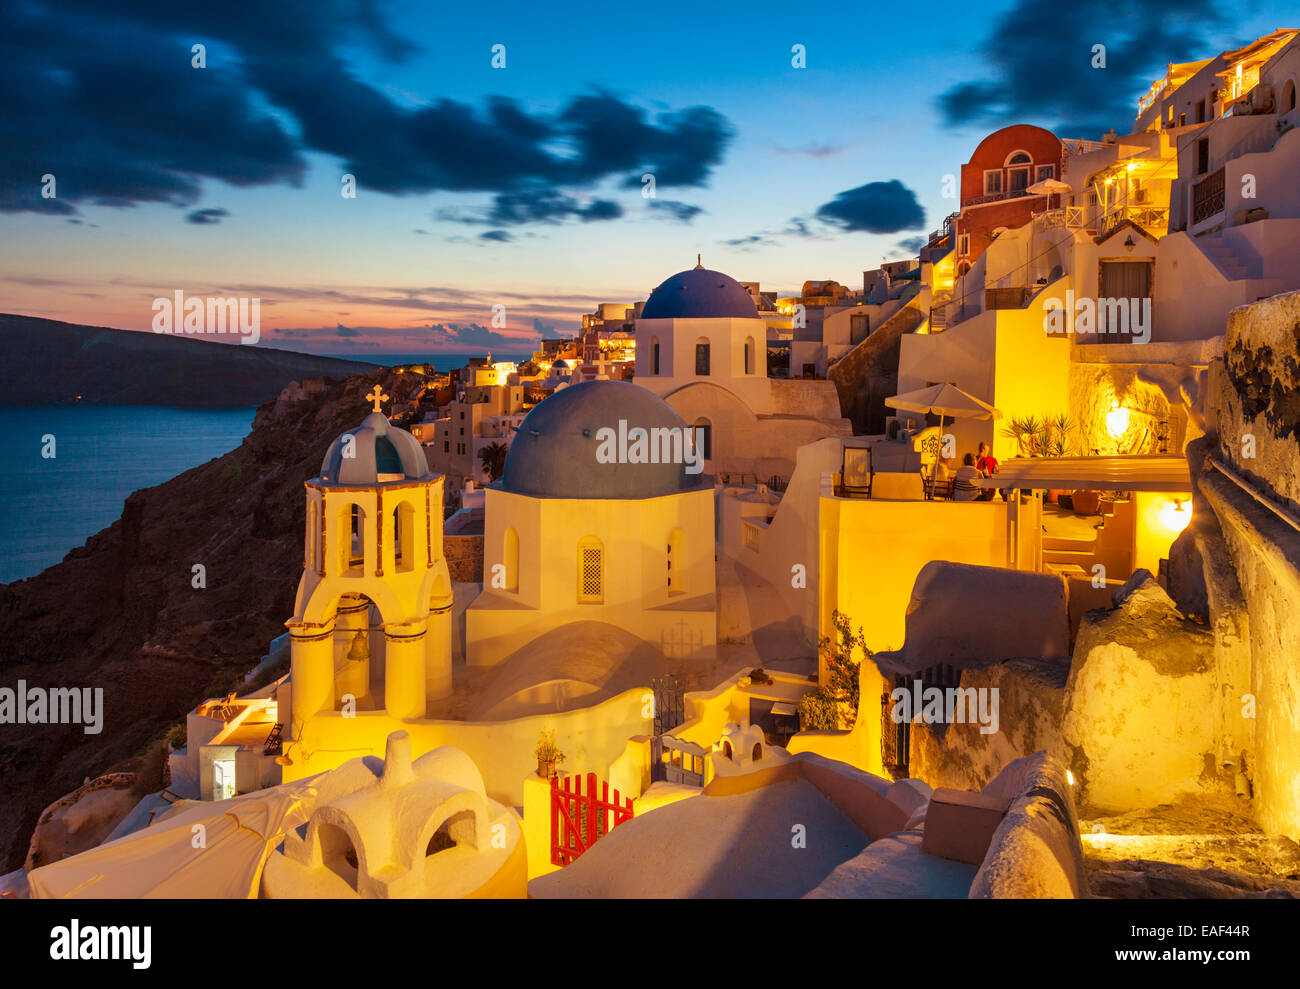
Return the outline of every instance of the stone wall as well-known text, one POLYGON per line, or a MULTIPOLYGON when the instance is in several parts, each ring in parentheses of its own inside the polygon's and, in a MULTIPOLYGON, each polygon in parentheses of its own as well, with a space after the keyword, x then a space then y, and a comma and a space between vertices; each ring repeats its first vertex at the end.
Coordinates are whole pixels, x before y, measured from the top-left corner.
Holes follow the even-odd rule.
POLYGON ((972 883, 969 895, 971 899, 994 898, 1080 898, 1088 895, 1076 809, 1063 765, 1043 751, 1009 764, 983 791, 984 795, 1005 797, 1014 801, 992 839, 988 852, 972 883))
POLYGON ((833 365, 827 375, 836 386, 842 415, 850 419, 856 434, 883 434, 885 416, 891 412, 884 405, 884 399, 897 393, 900 342, 903 335, 914 332, 928 317, 929 293, 925 292, 897 312, 833 365))
POLYGON ((444 553, 448 566, 450 578, 453 583, 483 583, 484 547, 484 535, 445 535, 444 540, 444 553))
POLYGON ((1234 310, 1229 316, 1223 359, 1212 362, 1207 407, 1212 410, 1207 447, 1213 457, 1243 481, 1245 488, 1218 470, 1196 472, 1196 517, 1209 519, 1198 543, 1213 625, 1226 624, 1219 646, 1238 667, 1249 669, 1247 691, 1230 681, 1223 701, 1232 745, 1250 785, 1256 819, 1265 829, 1300 839, 1300 721, 1300 579, 1300 532, 1295 527, 1300 510, 1300 293, 1288 293, 1234 310))

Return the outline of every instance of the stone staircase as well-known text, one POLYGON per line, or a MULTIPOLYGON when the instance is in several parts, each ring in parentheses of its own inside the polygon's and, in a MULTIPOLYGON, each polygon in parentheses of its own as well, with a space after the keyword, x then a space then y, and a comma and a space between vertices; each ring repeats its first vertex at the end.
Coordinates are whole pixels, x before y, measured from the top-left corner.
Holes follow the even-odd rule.
POLYGON ((1196 237, 1195 241, 1197 245, 1228 281, 1238 281, 1257 277, 1221 234, 1196 237))

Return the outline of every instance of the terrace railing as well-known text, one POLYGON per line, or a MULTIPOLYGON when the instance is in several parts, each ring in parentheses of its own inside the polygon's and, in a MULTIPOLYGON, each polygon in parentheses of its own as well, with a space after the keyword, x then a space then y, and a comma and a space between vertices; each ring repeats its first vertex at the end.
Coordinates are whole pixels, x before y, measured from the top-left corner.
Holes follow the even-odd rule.
POLYGON ((1208 175, 1193 186, 1192 223, 1198 224, 1224 211, 1225 207, 1225 170, 1221 166, 1217 171, 1208 175))

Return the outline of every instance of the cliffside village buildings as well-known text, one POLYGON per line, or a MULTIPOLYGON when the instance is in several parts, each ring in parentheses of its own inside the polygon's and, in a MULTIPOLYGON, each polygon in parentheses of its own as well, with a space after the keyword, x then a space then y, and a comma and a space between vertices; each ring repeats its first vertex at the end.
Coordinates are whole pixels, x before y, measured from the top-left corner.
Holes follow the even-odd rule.
MULTIPOLYGON (((1105 843, 1078 822, 1212 805, 1265 833, 1300 838, 1300 625, 1280 619, 1300 610, 1300 264, 1300 37, 1286 29, 1204 61, 1172 65, 1142 98, 1130 132, 1083 138, 1015 124, 984 137, 960 170, 959 205, 914 258, 865 272, 860 290, 816 280, 784 299, 698 263, 664 279, 644 302, 599 306, 574 340, 546 340, 525 363, 476 362, 439 385, 437 412, 374 408, 350 435, 322 438, 322 471, 308 483, 303 575, 286 640, 289 675, 250 695, 208 702, 189 716, 187 746, 171 754, 172 793, 206 802, 315 782, 294 832, 247 895, 877 895, 1088 895, 1079 852, 1105 857, 1105 843), (758 806, 770 787, 798 814, 820 793, 836 811, 819 855, 789 869, 749 860, 763 833, 790 835, 788 816, 758 806), (849 705, 833 664, 840 614, 862 635, 856 707, 849 705), (696 840, 669 875, 634 867, 681 833, 696 840), (962 496, 960 461, 983 443, 1001 465, 962 496), (393 819, 397 791, 423 794, 417 819, 393 819), (476 540, 472 573, 448 564, 454 541, 476 540), (622 429, 625 457, 598 456, 601 430, 622 429), (816 723, 809 693, 830 705, 831 723, 816 723), (1067 819, 1040 812, 1045 796, 1071 809, 1067 819), (482 452, 495 443, 509 450, 489 469, 482 452), (574 830, 575 807, 604 823, 574 830)), ((32 873, 33 889, 72 889, 80 858, 112 855, 113 844, 32 873)), ((118 840, 147 839, 164 821, 118 840)))

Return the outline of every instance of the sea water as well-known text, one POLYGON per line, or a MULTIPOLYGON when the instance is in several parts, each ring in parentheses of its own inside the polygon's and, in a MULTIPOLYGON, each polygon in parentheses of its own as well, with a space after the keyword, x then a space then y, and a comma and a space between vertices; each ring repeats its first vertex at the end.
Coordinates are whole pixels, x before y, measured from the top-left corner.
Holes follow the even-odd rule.
POLYGON ((251 428, 255 407, 199 410, 162 407, 69 405, 0 409, 0 582, 6 583, 37 574, 119 518, 127 495, 138 489, 154 486, 238 447, 251 428))

